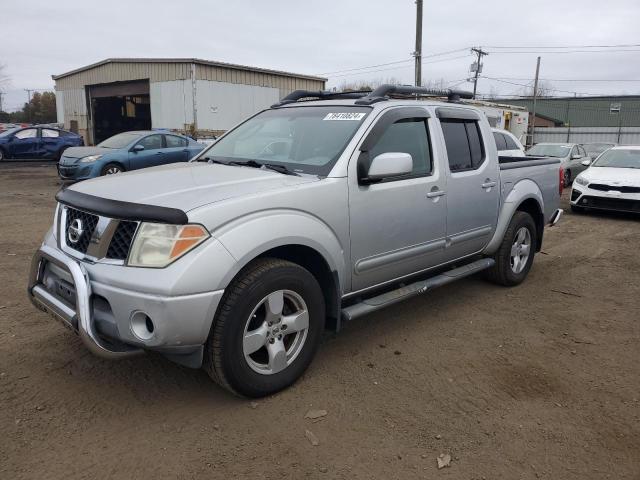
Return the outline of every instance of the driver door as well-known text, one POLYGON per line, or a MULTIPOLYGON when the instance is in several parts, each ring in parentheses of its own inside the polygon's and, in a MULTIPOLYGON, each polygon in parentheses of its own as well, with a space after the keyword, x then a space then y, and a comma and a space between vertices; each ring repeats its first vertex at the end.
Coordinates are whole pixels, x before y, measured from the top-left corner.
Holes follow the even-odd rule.
POLYGON ((423 270, 441 263, 444 255, 446 224, 446 198, 444 194, 446 178, 435 158, 432 142, 433 134, 428 111, 421 107, 401 107, 392 109, 381 116, 372 128, 349 164, 349 203, 352 279, 352 290, 357 291, 423 270), (367 171, 371 161, 379 154, 392 152, 407 153, 411 155, 414 169, 410 175, 366 185, 359 183, 358 169, 367 171))
POLYGON ((11 142, 11 155, 17 158, 36 158, 40 153, 40 139, 38 135, 38 128, 27 128, 15 133, 11 142))
POLYGON ((131 170, 136 169, 145 168, 158 165, 165 163, 166 154, 163 150, 163 134, 153 134, 145 137, 136 143, 129 153, 130 165, 129 167, 131 170), (138 151, 134 149, 140 144, 145 149, 138 151))

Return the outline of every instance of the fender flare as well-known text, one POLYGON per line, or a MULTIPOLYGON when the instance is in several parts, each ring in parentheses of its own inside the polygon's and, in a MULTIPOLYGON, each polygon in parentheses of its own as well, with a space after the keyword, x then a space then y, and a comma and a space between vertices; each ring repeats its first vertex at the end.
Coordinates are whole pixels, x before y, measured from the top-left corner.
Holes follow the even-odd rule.
POLYGON ((533 181, 529 179, 522 179, 515 184, 502 204, 495 231, 493 237, 483 251, 484 254, 491 255, 495 253, 499 248, 509 224, 513 216, 523 202, 529 199, 536 200, 541 212, 544 212, 544 201, 542 193, 538 185, 533 181))
POLYGON ((328 225, 318 218, 306 212, 290 209, 275 209, 261 211, 237 218, 211 232, 214 237, 222 244, 236 261, 234 268, 227 272, 222 279, 220 288, 226 288, 239 271, 256 258, 268 251, 278 247, 284 247, 288 245, 301 245, 315 250, 326 262, 330 270, 336 274, 340 290, 347 286, 345 252, 336 234, 328 225), (260 242, 256 242, 257 233, 259 233, 260 242))

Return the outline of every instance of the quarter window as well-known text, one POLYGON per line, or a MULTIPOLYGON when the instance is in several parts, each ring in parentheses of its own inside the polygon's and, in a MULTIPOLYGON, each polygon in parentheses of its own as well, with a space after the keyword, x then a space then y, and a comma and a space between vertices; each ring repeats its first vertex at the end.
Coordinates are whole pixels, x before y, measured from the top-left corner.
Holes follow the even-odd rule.
POLYGON ((27 129, 20 131, 15 134, 15 137, 19 139, 36 138, 37 136, 37 130, 33 128, 29 129, 27 129))
POLYGON ((432 163, 427 125, 425 118, 407 118, 399 120, 388 127, 369 153, 369 161, 373 160, 377 155, 394 152, 411 154, 413 162, 413 169, 411 175, 413 177, 428 175, 432 173, 432 163))
POLYGON ((139 143, 140 145, 144 146, 145 150, 161 149, 163 144, 161 135, 151 135, 142 139, 139 143))
POLYGON ((450 171, 455 172, 477 169, 484 161, 485 155, 484 147, 481 138, 478 122, 474 120, 450 119, 441 119, 441 123, 446 145, 450 171))

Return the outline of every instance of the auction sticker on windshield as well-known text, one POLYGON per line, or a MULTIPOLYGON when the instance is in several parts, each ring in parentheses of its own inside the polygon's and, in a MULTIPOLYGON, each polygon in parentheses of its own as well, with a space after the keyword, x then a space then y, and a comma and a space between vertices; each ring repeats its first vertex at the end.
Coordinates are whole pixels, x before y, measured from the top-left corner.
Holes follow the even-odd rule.
POLYGON ((322 120, 353 120, 358 121, 362 119, 366 114, 361 112, 343 112, 339 113, 328 113, 322 120))

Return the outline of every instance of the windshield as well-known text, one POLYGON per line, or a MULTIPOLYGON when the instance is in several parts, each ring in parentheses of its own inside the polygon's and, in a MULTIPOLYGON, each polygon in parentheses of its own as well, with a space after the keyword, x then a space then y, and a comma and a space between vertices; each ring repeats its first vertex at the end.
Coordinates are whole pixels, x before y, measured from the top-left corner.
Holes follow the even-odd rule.
POLYGON ((9 136, 14 133, 18 131, 21 128, 13 128, 0 133, 0 137, 5 137, 9 136))
POLYGON ((564 145, 546 144, 537 144, 527 151, 525 155, 532 156, 542 156, 560 158, 567 156, 571 148, 572 147, 564 145))
POLYGON ((123 148, 127 146, 134 141, 143 135, 139 133, 128 132, 126 133, 121 133, 107 139, 97 145, 99 147, 114 149, 118 149, 123 148))
POLYGON ((294 172, 313 174, 324 176, 328 174, 342 152, 370 111, 370 107, 336 106, 301 106, 266 110, 251 118, 224 136, 203 153, 197 160, 214 160, 222 162, 246 162, 252 160, 263 164, 282 165, 294 172))
POLYGON ((613 149, 603 152, 591 166, 595 167, 632 168, 636 169, 640 169, 640 149, 613 149))
POLYGON ((584 144, 583 146, 585 150, 588 155, 593 156, 598 155, 608 149, 614 146, 614 144, 604 143, 593 143, 591 144, 584 144))

